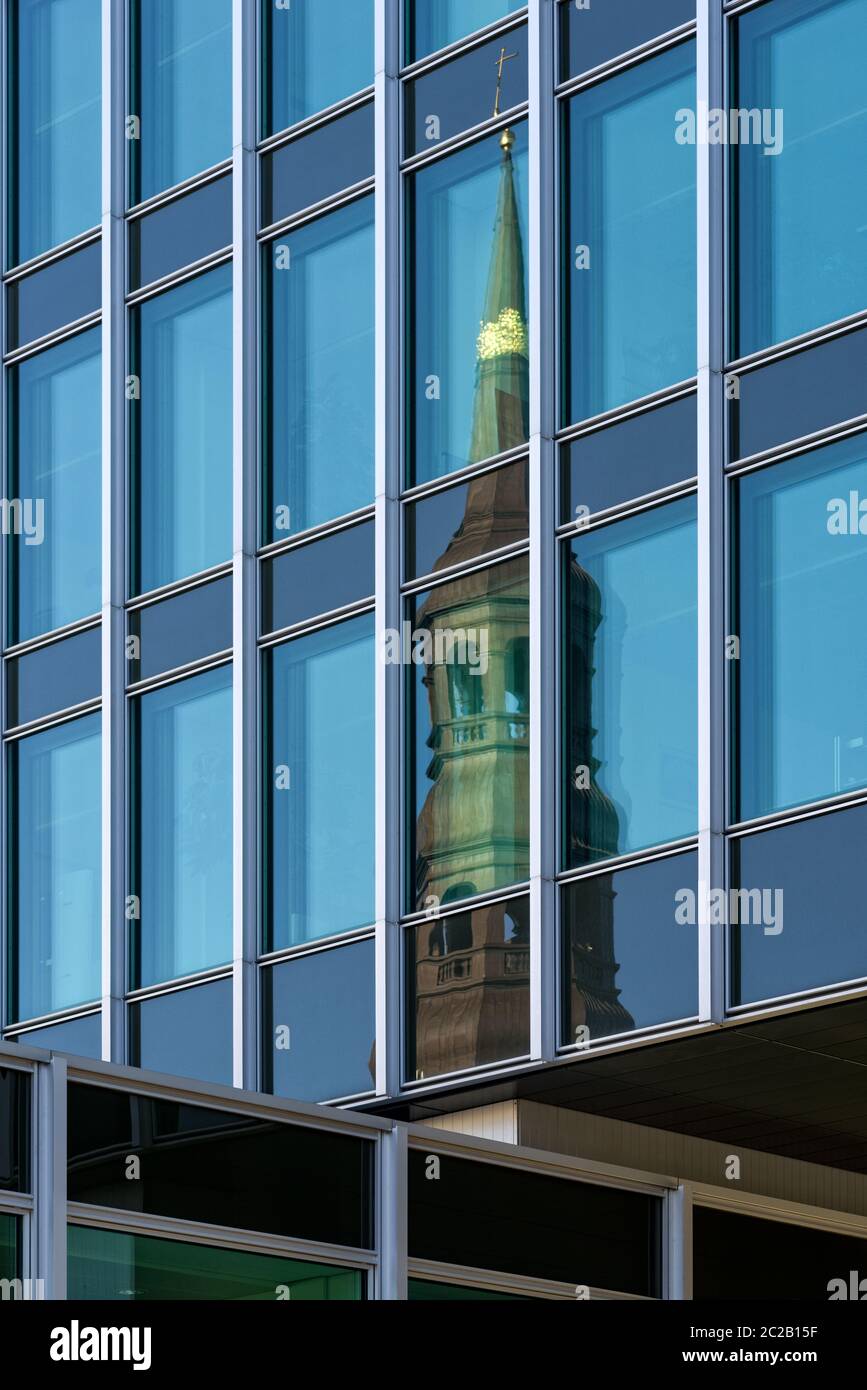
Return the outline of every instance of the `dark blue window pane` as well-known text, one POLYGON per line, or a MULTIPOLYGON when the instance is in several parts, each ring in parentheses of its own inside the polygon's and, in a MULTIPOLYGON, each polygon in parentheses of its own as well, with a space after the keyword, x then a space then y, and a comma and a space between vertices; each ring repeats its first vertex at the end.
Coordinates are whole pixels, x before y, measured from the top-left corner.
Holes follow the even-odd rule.
POLYGON ((577 94, 564 107, 565 238, 562 252, 564 425, 593 416, 692 377, 696 370, 696 147, 677 140, 676 112, 695 109, 695 44, 690 41, 577 94))
POLYGON ((7 345, 9 350, 22 346, 79 320, 100 309, 102 296, 101 270, 102 266, 101 241, 97 240, 83 248, 9 284, 7 288, 7 345))
POLYGON ((736 632, 740 640, 739 659, 731 663, 735 683, 739 740, 734 815, 741 820, 867 786, 867 646, 852 635, 860 632, 867 599, 867 504, 867 454, 867 435, 858 436, 742 477, 735 486, 739 516, 736 566, 738 582, 736 632))
POLYGON ((529 530, 528 491, 528 464, 522 461, 480 475, 464 484, 435 492, 406 508, 406 578, 426 575, 471 560, 488 552, 527 538, 529 530))
POLYGON ((0 1280, 13 1280, 21 1277, 21 1255, 20 1246, 21 1242, 20 1219, 7 1214, 0 1214, 0 1280))
POLYGON ((279 555, 265 565, 263 571, 263 632, 274 632, 373 595, 375 590, 375 529, 373 521, 342 530, 279 555))
POLYGON ((30 1191, 30 1077, 25 1073, 5 1067, 0 1067, 0 1191, 30 1191))
POLYGON ((580 8, 571 0, 564 0, 560 5, 561 80, 586 72, 600 64, 696 18, 696 0, 586 0, 580 8))
POLYGON ((697 897, 697 856, 691 852, 606 874, 594 875, 574 881, 562 891, 561 1044, 567 1046, 693 1017, 698 1011, 698 922, 702 912, 697 897))
POLYGON ((9 5, 9 151, 12 216, 10 220, 11 263, 21 263, 91 228, 99 222, 101 205, 101 0, 13 0, 9 5))
POLYGON ((375 324, 373 198, 365 198, 278 238, 264 248, 266 350, 264 382, 266 515, 263 529, 266 539, 273 542, 359 509, 374 501, 375 324))
POLYGON ((433 148, 436 144, 526 101, 528 94, 527 56, 527 26, 521 26, 410 82, 406 89, 406 155, 433 148))
POLYGON ((9 618, 12 642, 25 641, 99 612, 101 604, 101 330, 92 330, 29 358, 10 370, 10 497, 21 500, 23 533, 9 544, 9 618))
POLYGON ((232 979, 222 979, 205 985, 173 992, 133 1004, 129 1008, 129 1060, 131 1065, 158 1072, 228 1085, 232 1085, 232 979))
POLYGON ((129 620, 129 634, 138 638, 140 657, 128 662, 128 684, 173 670, 193 661, 229 650, 233 643, 232 578, 227 577, 212 583, 196 587, 161 602, 133 611, 129 620))
POLYGON ((272 0, 262 0, 262 28, 266 58, 263 73, 263 132, 266 136, 280 131, 372 85, 374 77, 374 0, 297 0, 278 8, 272 0))
POLYGON ((264 156, 262 162, 262 226, 268 226, 374 175, 374 106, 371 102, 292 140, 264 156))
POLYGON ((232 180, 230 175, 212 181, 146 216, 134 219, 129 225, 129 277, 131 290, 147 285, 232 244, 233 236, 232 180))
POLYGON ((134 371, 141 379, 141 399, 130 401, 133 505, 132 529, 134 593, 144 593, 218 565, 231 557, 232 537, 233 368, 232 351, 232 266, 227 264, 146 301, 132 314, 134 371))
POLYGON ((140 118, 140 138, 130 141, 132 201, 143 201, 231 156, 232 135, 232 0, 209 0, 206 4, 171 0, 134 0, 131 6, 132 62, 131 80, 132 112, 140 118))
POLYGON ((320 1102, 375 1090, 375 944, 371 940, 286 961, 263 973, 263 1059, 266 1091, 287 1097, 320 1102))
POLYGON ((406 0, 407 62, 415 61, 459 40, 521 8, 526 0, 406 0))
MULTIPOLYGON (((851 1288, 852 1272, 862 1291, 851 1296, 864 1300, 863 1272, 867 1258, 867 1240, 857 1234, 847 1235, 841 1230, 825 1230, 779 1220, 761 1220, 749 1215, 705 1207, 696 1202, 693 1211, 693 1296, 694 1301, 755 1300, 829 1301, 834 1280, 842 1280, 847 1290, 851 1288)), ((804 1145, 808 1144, 809 1125, 805 1125, 804 1145)))
POLYGON ((101 1027, 101 1013, 96 1013, 30 1031, 5 1040, 28 1046, 99 1060, 102 1054, 101 1027))
POLYGON ((374 921, 375 850, 374 845, 374 697, 375 669, 373 616, 365 615, 348 622, 336 624, 274 649, 271 655, 271 734, 265 785, 270 786, 267 865, 271 882, 269 951, 368 925, 374 921))
POLYGON ((55 643, 41 647, 6 663, 7 693, 7 727, 11 728, 99 697, 101 692, 101 629, 97 627, 55 643))
POLYGON ((221 965, 232 958, 232 665, 226 665, 142 695, 133 705, 134 817, 132 832, 131 892, 139 898, 140 919, 132 921, 132 987, 145 987, 221 965))
POLYGON ((694 834, 697 827, 697 579, 695 499, 691 496, 577 536, 565 553, 563 606, 565 683, 564 865, 577 866, 694 834))
POLYGON ((785 357, 764 367, 740 375, 739 384, 740 399, 731 403, 731 458, 745 458, 785 442, 867 413, 867 331, 862 330, 833 338, 814 347, 785 357))
POLYGON ((762 4, 736 19, 735 108, 768 113, 761 137, 733 145, 737 250, 734 354, 737 358, 862 310, 867 304, 867 257, 864 250, 864 229, 867 224, 867 181, 851 174, 867 162, 867 106, 864 99, 864 55, 867 50, 867 4, 862 0, 790 0, 786 5, 762 4))
POLYGON ((9 945, 10 1020, 13 1024, 98 1000, 101 990, 101 716, 91 715, 16 741, 8 748, 12 809, 10 816, 11 903, 12 917, 9 945))
POLYGON ((561 494, 561 522, 564 524, 695 477, 697 469, 697 415, 696 396, 690 395, 576 439, 561 448, 562 487, 561 494))
POLYGON ((867 973, 867 925, 864 918, 862 862, 867 826, 867 805, 807 819, 733 841, 732 845, 732 884, 752 894, 751 900, 738 898, 737 925, 732 903, 732 1004, 745 1004, 820 987, 863 979, 867 973))

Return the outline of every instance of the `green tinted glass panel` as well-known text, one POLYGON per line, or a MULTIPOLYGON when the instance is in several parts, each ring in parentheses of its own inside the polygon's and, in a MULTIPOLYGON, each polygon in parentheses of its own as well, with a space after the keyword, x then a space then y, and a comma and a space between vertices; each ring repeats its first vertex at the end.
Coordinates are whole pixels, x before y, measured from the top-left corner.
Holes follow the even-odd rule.
POLYGON ((460 1285, 453 1285, 431 1281, 412 1279, 408 1281, 408 1301, 528 1301, 519 1295, 460 1285))
POLYGON ((0 1279, 14 1279, 18 1277, 18 1222, 17 1218, 7 1215, 0 1214, 0 1279))

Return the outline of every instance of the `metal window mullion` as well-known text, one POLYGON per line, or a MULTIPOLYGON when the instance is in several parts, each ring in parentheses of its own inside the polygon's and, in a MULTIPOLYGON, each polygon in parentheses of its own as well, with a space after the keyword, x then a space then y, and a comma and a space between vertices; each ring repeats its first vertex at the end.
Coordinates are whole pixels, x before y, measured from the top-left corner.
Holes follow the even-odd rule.
POLYGON ((376 1150, 378 1165, 377 1214, 377 1250, 379 1259, 376 1298, 386 1301, 407 1301, 408 1241, 408 1132, 405 1125, 396 1122, 391 1130, 380 1135, 376 1150))
POLYGON ((256 161, 258 66, 256 7, 247 0, 233 0, 232 32, 233 74, 233 862, 233 1078, 236 1087, 255 1091, 258 1080, 258 992, 257 985, 258 915, 258 752, 259 748, 257 606, 258 386, 257 166, 256 161))
POLYGON ((50 1062, 36 1067, 34 1072, 36 1149, 34 1190, 35 1212, 31 1227, 30 1267, 34 1277, 44 1281, 44 1297, 49 1300, 65 1300, 67 1292, 66 1202, 67 1198, 67 1065, 65 1059, 54 1056, 50 1062))
POLYGON ((664 1254, 665 1272, 663 1296, 666 1300, 677 1301, 691 1300, 693 1296, 693 1225, 692 1220, 693 1198, 690 1184, 682 1183, 674 1190, 667 1193, 665 1200, 665 1232, 666 1246, 664 1254))
MULTIPOLYGON (((698 759, 699 1015, 702 1020, 720 1022, 725 1012, 725 931, 708 923, 706 889, 725 888, 726 708, 725 428, 724 399, 725 331, 725 147, 698 140, 696 146, 697 174, 697 290, 698 442, 697 546, 698 556, 698 759)), ((724 22, 722 0, 697 0, 697 129, 702 129, 702 112, 725 106, 724 61, 724 22)))
MULTIPOLYGON (((10 869, 8 851, 8 821, 11 799, 8 777, 8 752, 0 737, 0 882, 3 886, 0 892, 0 1044, 8 1018, 8 991, 7 964, 13 917, 10 901, 10 869)), ((7 267, 9 248, 9 218, 11 203, 9 184, 8 129, 0 143, 0 273, 7 267)), ((4 496, 9 496, 10 460, 8 451, 9 433, 9 368, 0 366, 0 464, 4 496)), ((4 534, 0 537, 0 564, 2 568, 2 613, 0 617, 0 630, 4 652, 9 644, 8 586, 10 537, 4 534)), ((8 89, 10 84, 10 56, 8 45, 9 0, 3 0, 0 10, 0 72, 8 89)), ((7 328, 7 293, 0 286, 0 354, 5 355, 7 328)), ((0 683, 0 735, 7 726, 6 682, 4 678, 0 683)))
POLYGON ((375 283, 376 306, 375 351, 376 375, 375 430, 376 567, 375 638, 375 850, 376 1090, 379 1095, 397 1095, 401 1079, 401 968, 400 935, 402 742, 401 737, 401 667, 380 660, 385 630, 400 628, 400 517, 402 382, 401 284, 402 280, 399 68, 400 0, 375 0, 375 283))

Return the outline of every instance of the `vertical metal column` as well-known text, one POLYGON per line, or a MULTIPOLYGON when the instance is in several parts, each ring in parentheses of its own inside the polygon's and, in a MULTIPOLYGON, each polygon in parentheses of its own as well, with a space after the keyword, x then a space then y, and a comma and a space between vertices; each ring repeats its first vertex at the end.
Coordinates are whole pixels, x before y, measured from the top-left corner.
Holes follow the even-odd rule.
POLYGON ((375 815, 376 873, 375 896, 376 928, 376 1090, 379 1095, 396 1094, 400 1084, 401 954, 400 950, 401 817, 401 666, 384 664, 384 631, 400 628, 400 526, 402 385, 401 316, 402 283, 399 91, 400 0, 375 0, 375 144, 376 406, 375 410, 376 592, 376 669, 375 680, 376 762, 375 815))
POLYGON ((692 1299, 693 1280, 692 1225, 692 1200, 691 1189, 688 1184, 682 1184, 676 1189, 668 1192, 666 1199, 667 1230, 666 1273, 663 1297, 668 1300, 680 1301, 692 1299))
MULTIPOLYGON (((5 886, 9 884, 8 827, 9 802, 7 750, 1 739, 7 725, 6 706, 6 683, 4 671, 0 684, 0 882, 4 887, 0 894, 0 1041, 7 1021, 7 966, 11 915, 9 905, 9 892, 5 886)), ((3 137, 0 143, 0 275, 7 269, 9 260, 9 224, 10 206, 8 143, 8 117, 3 137)), ((8 370, 1 365, 7 346, 6 292, 0 286, 0 421, 9 422, 8 370)), ((8 601, 9 536, 0 534, 0 566, 2 570, 2 611, 0 615, 0 630, 3 652, 9 643, 8 601)), ((0 72, 8 90, 10 80, 10 57, 8 45, 9 21, 9 0, 2 0, 0 7, 0 72)), ((0 461, 3 495, 8 496, 6 491, 10 474, 8 445, 9 433, 7 424, 0 431, 0 461)), ((0 668, 4 662, 0 652, 0 668)))
POLYGON ((257 93, 258 87, 257 6, 246 0, 233 0, 233 631, 233 1076, 236 1087, 257 1089, 258 1029, 257 950, 258 944, 258 752, 259 738, 257 625, 258 372, 257 249, 257 93))
POLYGON ((379 1141, 380 1161, 380 1188, 377 1209, 379 1213, 378 1234, 380 1261, 379 1298, 388 1301, 405 1301, 407 1297, 408 1224, 407 1203, 408 1181, 408 1135, 405 1125, 395 1124, 392 1130, 382 1134, 379 1141))
POLYGON ((53 1058, 51 1062, 37 1066, 34 1073, 36 1136, 35 1211, 36 1245, 36 1266, 30 1276, 44 1281, 44 1298, 48 1300, 65 1300, 67 1291, 67 1239, 66 1224, 67 1162, 67 1065, 65 1059, 53 1058))

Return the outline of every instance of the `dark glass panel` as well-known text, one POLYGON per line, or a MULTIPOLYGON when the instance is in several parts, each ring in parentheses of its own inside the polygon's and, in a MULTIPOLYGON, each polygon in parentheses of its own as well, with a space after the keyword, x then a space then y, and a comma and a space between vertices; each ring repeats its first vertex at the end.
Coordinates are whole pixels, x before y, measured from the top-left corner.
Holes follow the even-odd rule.
POLYGON ((364 1298, 365 1276, 359 1271, 294 1259, 87 1227, 68 1227, 68 1296, 71 1300, 156 1301, 184 1302, 189 1301, 358 1301, 364 1298))
POLYGON ((522 8, 526 0, 407 0, 405 22, 407 45, 407 62, 416 61, 467 36, 522 8))
POLYGON ((57 642, 36 649, 6 663, 7 691, 7 727, 12 728, 99 697, 101 690, 101 629, 97 627, 57 642))
POLYGON ((207 984, 162 995, 129 1005, 129 1060, 131 1065, 162 1073, 192 1077, 198 1080, 231 1085, 233 1077, 232 1052, 232 979, 221 979, 207 984))
POLYGON ((0 1191, 30 1191, 30 1075, 13 1069, 0 1066, 0 1191))
POLYGON ((21 1274, 20 1263, 20 1251, 19 1247, 20 1239, 19 1219, 10 1215, 0 1213, 0 1281, 19 1279, 21 1274))
POLYGON ((583 436, 561 447, 562 484, 561 497, 561 523, 566 524, 578 517, 598 512, 694 477, 697 470, 697 397, 690 395, 583 436))
POLYGON ((834 338, 741 375, 739 379, 739 400, 731 403, 731 458, 747 457, 786 442, 867 413, 867 329, 834 338))
POLYGON ((609 873, 582 878, 564 887, 562 899, 562 958, 561 991, 562 1045, 585 1044, 612 1035, 692 1017, 698 1009, 697 859, 692 852, 609 873), (695 905, 691 920, 680 924, 675 915, 680 903, 695 905), (688 891, 690 899, 676 897, 688 891))
POLYGON ((103 1089, 72 1084, 69 1089, 69 1200, 367 1249, 373 1240, 373 1143, 358 1137, 103 1089), (126 1180, 126 1156, 132 1152, 143 1157, 140 1182, 126 1180))
POLYGON ((526 1296, 461 1285, 452 1285, 433 1281, 409 1278, 408 1283, 408 1301, 528 1301, 526 1296))
POLYGON ((263 973, 263 1090, 286 1097, 321 1102, 375 1090, 375 942, 367 940, 347 946, 307 955, 277 965, 263 973))
POLYGON ((521 897, 459 913, 449 914, 406 929, 406 956, 407 1080, 416 1080, 524 1056, 530 1045, 530 975, 529 898, 521 897))
POLYGON ((102 272, 101 241, 97 241, 7 285, 7 351, 12 350, 75 322, 81 318, 100 309, 102 298, 102 272))
POLYGON ((529 565, 526 555, 451 580, 409 600, 401 643, 408 684, 408 762, 407 909, 417 911, 522 882, 529 876, 529 692, 522 653, 529 642, 529 565))
POLYGON ((743 1004, 858 979, 867 975, 867 939, 860 868, 867 829, 867 805, 805 820, 732 841, 732 885, 752 895, 738 898, 737 915, 746 919, 732 928, 732 1003, 743 1004))
POLYGON ((262 0, 263 68, 263 135, 274 134, 347 98, 371 85, 374 79, 374 0, 296 0, 278 7, 273 0, 262 0))
POLYGON ((561 80, 586 72, 600 64, 696 18, 696 0, 565 0, 560 5, 560 30, 561 80))
POLYGON ((233 244, 232 176, 228 175, 207 184, 155 211, 129 223, 129 289, 136 290, 233 244))
POLYGON ((261 217, 263 226, 268 226, 370 177, 374 175, 374 104, 370 102, 295 138, 263 156, 261 174, 262 198, 261 217))
POLYGON ((647 1296, 658 1296, 660 1279, 660 1202, 648 1195, 440 1155, 438 1179, 430 1180, 425 1150, 409 1150, 409 1254, 413 1257, 647 1296))
POLYGON ((264 633, 280 630, 371 596, 375 590, 375 523, 371 521, 330 534, 277 556, 263 565, 262 616, 264 633))
POLYGON ((707 1208, 698 1205, 693 1208, 693 1296, 694 1300, 774 1299, 826 1301, 833 1297, 863 1299, 865 1293, 857 1286, 867 1267, 867 1239, 707 1208), (856 1271, 854 1293, 850 1271, 856 1271))
POLYGON ((522 460, 450 488, 440 490, 406 507, 406 579, 432 574, 446 567, 472 560, 488 552, 527 538, 529 534, 528 463, 522 460))
POLYGON ((139 656, 128 661, 128 684, 173 670, 190 662, 231 649, 233 641, 233 593, 231 576, 216 581, 190 589, 160 602, 132 611, 129 616, 129 634, 139 640, 139 656))
POLYGON ((525 102, 528 96, 527 49, 527 27, 523 25, 411 81, 406 88, 406 156, 436 147, 438 143, 525 102))
POLYGON ((102 1054, 101 1025, 101 1013, 94 1013, 81 1018, 75 1018, 6 1038, 7 1042, 99 1060, 102 1054))

